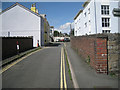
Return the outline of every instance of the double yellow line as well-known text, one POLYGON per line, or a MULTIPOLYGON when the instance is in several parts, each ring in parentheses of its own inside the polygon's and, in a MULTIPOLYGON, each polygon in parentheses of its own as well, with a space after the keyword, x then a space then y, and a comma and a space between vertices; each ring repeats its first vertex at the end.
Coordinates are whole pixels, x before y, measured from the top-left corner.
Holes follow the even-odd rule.
POLYGON ((61 68, 60 79, 61 77, 60 86, 61 90, 64 88, 67 90, 66 75, 65 74, 65 65, 64 54, 64 50, 62 46, 61 51, 61 68))

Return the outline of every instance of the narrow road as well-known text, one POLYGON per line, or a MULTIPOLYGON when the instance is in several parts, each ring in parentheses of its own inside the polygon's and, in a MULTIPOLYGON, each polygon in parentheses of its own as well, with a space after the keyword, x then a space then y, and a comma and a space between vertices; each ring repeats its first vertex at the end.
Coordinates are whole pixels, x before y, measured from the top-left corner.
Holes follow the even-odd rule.
POLYGON ((69 88, 73 88, 72 81, 70 79, 68 72, 68 70, 65 60, 63 61, 64 56, 61 52, 63 45, 64 44, 59 45, 58 43, 57 45, 48 47, 46 47, 35 53, 29 56, 13 66, 4 72, 2 74, 2 88, 60 88, 62 84, 63 85, 62 88, 65 88, 65 81, 66 79, 66 87, 69 88), (64 72, 61 74, 61 62, 65 62, 65 63, 62 64, 66 66, 62 66, 62 69, 64 72), (63 78, 62 79, 63 81, 61 85, 61 75, 62 75, 63 78), (66 70, 64 71, 64 68, 66 70), (65 74, 63 73, 65 72, 65 74), (64 78, 65 76, 65 79, 64 78))

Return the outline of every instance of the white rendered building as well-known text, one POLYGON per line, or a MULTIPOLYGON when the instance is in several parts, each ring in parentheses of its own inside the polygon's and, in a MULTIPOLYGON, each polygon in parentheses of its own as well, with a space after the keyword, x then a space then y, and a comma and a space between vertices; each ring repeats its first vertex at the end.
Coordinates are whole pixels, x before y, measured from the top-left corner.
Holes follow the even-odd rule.
POLYGON ((32 5, 31 9, 29 9, 18 3, 15 3, 15 4, 6 9, 0 13, 0 17, 2 18, 2 28, 0 28, 0 34, 1 32, 0 36, 3 37, 25 37, 32 36, 33 38, 33 47, 37 47, 39 42, 39 46, 41 46, 45 44, 48 40, 45 40, 45 37, 44 37, 46 33, 46 30, 45 29, 47 25, 45 23, 47 22, 48 23, 45 17, 47 15, 44 15, 38 14, 38 10, 36 9, 35 5, 36 4, 32 5))
POLYGON ((75 36, 79 36, 86 35, 102 33, 118 33, 119 29, 120 18, 114 16, 113 13, 113 9, 115 8, 119 8, 120 6, 120 1, 118 0, 99 0, 101 1, 95 0, 90 0, 86 1, 83 5, 84 9, 79 11, 77 15, 75 16, 74 21, 74 29, 75 27, 74 34, 75 36))

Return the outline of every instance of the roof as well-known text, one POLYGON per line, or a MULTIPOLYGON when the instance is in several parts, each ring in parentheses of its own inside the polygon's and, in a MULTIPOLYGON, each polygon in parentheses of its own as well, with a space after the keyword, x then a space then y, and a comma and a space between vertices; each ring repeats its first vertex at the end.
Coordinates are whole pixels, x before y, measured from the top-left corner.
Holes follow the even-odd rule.
POLYGON ((84 11, 82 10, 80 10, 74 18, 74 20, 84 11))
POLYGON ((5 12, 18 5, 19 6, 25 9, 30 12, 39 17, 41 17, 41 15, 32 11, 24 6, 20 4, 17 2, 16 3, 6 9, 1 12, 0 13, 1 14, 5 12))
POLYGON ((50 28, 54 28, 54 26, 50 26, 50 28))
MULTIPOLYGON (((92 0, 88 0, 82 5, 85 9, 86 6, 87 8, 87 6, 90 2, 92 0)), ((74 20, 84 11, 82 10, 80 10, 74 18, 74 20)))
POLYGON ((85 8, 89 3, 91 0, 87 0, 82 6, 85 8))

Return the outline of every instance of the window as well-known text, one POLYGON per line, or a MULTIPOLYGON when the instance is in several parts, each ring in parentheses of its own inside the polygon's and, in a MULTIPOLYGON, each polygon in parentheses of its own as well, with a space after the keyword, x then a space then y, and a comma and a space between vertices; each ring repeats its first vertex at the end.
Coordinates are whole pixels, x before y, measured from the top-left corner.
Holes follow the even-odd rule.
POLYGON ((87 21, 85 24, 85 27, 87 27, 87 21))
POLYGON ((52 33, 52 30, 50 30, 50 33, 52 33))
POLYGON ((102 30, 102 33, 110 33, 110 30, 102 30))
POLYGON ((90 14, 90 7, 88 10, 88 14, 90 14))
POLYGON ((104 15, 109 15, 109 5, 101 5, 101 14, 104 15))
POLYGON ((44 32, 47 33, 47 31, 44 32))
POLYGON ((102 18, 102 27, 110 27, 110 18, 102 18))
POLYGON ((77 36, 77 31, 75 31, 76 33, 77 36))
POLYGON ((89 21, 89 25, 91 23, 90 19, 89 21))
POLYGON ((85 18, 86 16, 86 11, 84 14, 85 18))

